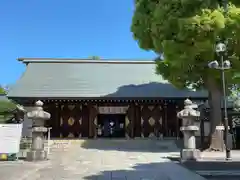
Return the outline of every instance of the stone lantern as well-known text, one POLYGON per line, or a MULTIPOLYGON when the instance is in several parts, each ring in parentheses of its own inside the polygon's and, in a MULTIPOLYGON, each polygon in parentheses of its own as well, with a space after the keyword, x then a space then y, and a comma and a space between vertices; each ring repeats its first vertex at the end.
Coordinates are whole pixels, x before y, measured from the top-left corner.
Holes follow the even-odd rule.
POLYGON ((191 100, 187 99, 184 102, 184 109, 177 114, 177 117, 181 119, 182 119, 182 127, 180 127, 181 132, 182 131, 184 138, 184 147, 181 151, 181 160, 184 161, 193 160, 197 160, 199 157, 200 159, 200 152, 196 147, 195 132, 199 130, 199 127, 195 125, 195 120, 200 116, 200 112, 196 110, 194 110, 198 107, 195 103, 194 105, 191 100))
POLYGON ((39 100, 39 101, 36 102, 33 111, 27 113, 27 117, 33 121, 32 130, 32 144, 31 151, 27 153, 27 160, 31 161, 35 161, 46 160, 47 158, 47 153, 44 149, 44 133, 48 131, 48 130, 45 126, 44 128, 45 120, 51 119, 50 118, 50 114, 47 112, 43 111, 43 102, 39 100))

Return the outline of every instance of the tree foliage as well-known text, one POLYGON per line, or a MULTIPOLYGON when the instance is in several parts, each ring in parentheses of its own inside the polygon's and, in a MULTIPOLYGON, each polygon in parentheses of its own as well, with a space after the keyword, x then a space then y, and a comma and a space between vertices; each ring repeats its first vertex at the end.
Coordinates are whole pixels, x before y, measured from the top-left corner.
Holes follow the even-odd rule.
POLYGON ((0 122, 5 122, 5 120, 8 120, 9 116, 12 116, 9 113, 15 109, 16 109, 16 104, 12 101, 8 99, 7 100, 6 93, 7 93, 5 89, 5 87, 4 89, 1 85, 0 88, 0 94, 3 98, 0 99, 0 122))
POLYGON ((219 150, 222 145, 223 141, 218 131, 216 131, 216 126, 222 125, 221 108, 222 86, 220 72, 217 70, 207 68, 210 61, 219 60, 219 56, 216 55, 215 50, 216 45, 220 40, 226 42, 228 51, 225 59, 231 60, 232 68, 227 70, 225 75, 228 88, 239 82, 239 78, 233 78, 237 73, 240 66, 240 0, 229 0, 228 8, 228 12, 225 12, 221 3, 224 0, 135 0, 135 10, 132 22, 131 30, 140 47, 146 50, 151 50, 160 55, 164 54, 164 60, 156 59, 156 72, 162 76, 178 88, 190 88, 198 89, 203 88, 208 90, 209 94, 209 105, 211 109, 210 113, 211 127, 209 137, 209 141, 210 149, 214 149, 219 150))
POLYGON ((6 99, 7 100, 0 100, 0 122, 4 122, 8 120, 10 116, 11 117, 12 116, 11 111, 14 111, 12 110, 16 109, 16 104, 10 100, 6 99))
POLYGON ((100 57, 98 56, 90 56, 89 59, 94 60, 100 60, 100 57))
POLYGON ((225 19, 223 10, 219 4, 219 0, 136 0, 135 3, 136 7, 132 22, 131 30, 140 47, 147 50, 152 50, 159 54, 164 53, 164 61, 157 61, 157 73, 160 74, 176 86, 182 88, 192 86, 195 88, 201 88, 205 86, 207 76, 213 77, 217 83, 220 79, 220 74, 218 71, 207 68, 207 64, 211 61, 217 59, 215 52, 215 45, 219 37, 226 37, 228 41, 228 57, 232 64, 232 69, 227 72, 227 81, 229 84, 234 83, 232 78, 231 78, 240 66, 240 60, 239 62, 240 52, 238 49, 240 41, 240 8, 238 8, 240 1, 230 1, 227 17, 225 19))
POLYGON ((6 93, 5 89, 4 88, 0 86, 0 95, 5 95, 6 93))

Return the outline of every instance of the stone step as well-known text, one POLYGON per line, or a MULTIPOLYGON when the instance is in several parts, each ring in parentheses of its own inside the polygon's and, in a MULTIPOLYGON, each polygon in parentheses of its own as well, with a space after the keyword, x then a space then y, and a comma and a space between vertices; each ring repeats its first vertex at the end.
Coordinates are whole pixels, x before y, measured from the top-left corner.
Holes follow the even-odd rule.
POLYGON ((201 170, 203 171, 196 171, 196 173, 202 176, 240 176, 240 170, 228 170, 216 171, 208 170, 210 171, 205 171, 201 170))

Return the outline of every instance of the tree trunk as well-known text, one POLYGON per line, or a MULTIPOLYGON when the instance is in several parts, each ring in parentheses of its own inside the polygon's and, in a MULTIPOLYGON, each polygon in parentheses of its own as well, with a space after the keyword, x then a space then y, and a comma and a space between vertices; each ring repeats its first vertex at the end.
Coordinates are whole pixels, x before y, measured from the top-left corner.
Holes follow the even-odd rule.
POLYGON ((210 152, 211 151, 222 151, 224 146, 223 133, 224 132, 220 130, 220 131, 216 129, 217 126, 221 126, 223 125, 222 120, 222 112, 221 108, 222 98, 222 92, 215 80, 211 78, 209 78, 207 84, 209 92, 209 98, 210 118, 210 126, 209 141, 208 143, 210 152))

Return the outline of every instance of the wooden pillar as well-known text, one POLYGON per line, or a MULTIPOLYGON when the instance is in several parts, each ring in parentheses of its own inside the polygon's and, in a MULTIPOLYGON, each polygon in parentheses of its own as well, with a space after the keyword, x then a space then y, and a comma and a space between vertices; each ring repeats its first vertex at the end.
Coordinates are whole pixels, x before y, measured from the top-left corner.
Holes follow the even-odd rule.
POLYGON ((179 120, 177 116, 177 114, 179 111, 179 107, 176 103, 176 138, 179 139, 180 135, 180 131, 179 120))
POLYGON ((89 137, 90 133, 90 129, 89 127, 90 123, 89 118, 89 109, 87 105, 83 104, 82 107, 82 123, 81 125, 82 137, 89 137))
POLYGON ((132 102, 129 106, 128 110, 127 111, 125 123, 126 129, 125 128, 126 132, 126 137, 134 138, 134 128, 135 112, 135 104, 133 103, 132 102))
POLYGON ((134 136, 134 131, 136 119, 136 115, 135 110, 136 110, 135 103, 130 104, 132 105, 132 113, 131 117, 132 115, 131 120, 132 118, 131 123, 131 138, 134 138, 135 134, 134 136))
POLYGON ((168 118, 167 120, 168 116, 167 105, 166 101, 164 104, 164 133, 165 131, 164 136, 168 137, 168 118))
POLYGON ((60 137, 60 124, 61 112, 61 108, 59 104, 57 102, 55 105, 55 112, 54 110, 55 116, 55 120, 54 118, 55 126, 53 128, 53 136, 56 137, 60 137))
POLYGON ((141 137, 141 106, 139 104, 135 104, 135 117, 134 132, 134 136, 137 137, 141 137))
POLYGON ((98 113, 97 106, 93 104, 89 103, 88 105, 89 117, 89 138, 96 138, 97 134, 97 117, 98 113))

